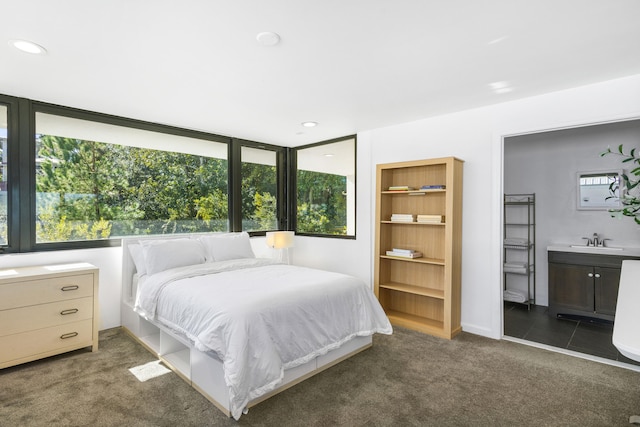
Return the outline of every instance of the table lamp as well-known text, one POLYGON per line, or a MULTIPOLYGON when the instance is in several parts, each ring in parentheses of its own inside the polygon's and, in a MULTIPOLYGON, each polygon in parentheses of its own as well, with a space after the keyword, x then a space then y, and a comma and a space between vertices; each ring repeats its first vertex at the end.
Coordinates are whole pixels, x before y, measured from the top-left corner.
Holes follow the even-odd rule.
POLYGON ((266 233, 266 244, 273 249, 278 249, 278 261, 283 262, 290 263, 289 258, 289 248, 293 246, 295 232, 291 231, 274 231, 266 233))

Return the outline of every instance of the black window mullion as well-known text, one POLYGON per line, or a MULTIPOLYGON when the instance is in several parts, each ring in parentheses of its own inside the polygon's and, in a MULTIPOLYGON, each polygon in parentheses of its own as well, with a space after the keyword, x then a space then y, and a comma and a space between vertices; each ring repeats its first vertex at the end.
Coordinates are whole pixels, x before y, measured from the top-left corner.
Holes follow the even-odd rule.
POLYGON ((21 98, 18 103, 18 136, 17 140, 18 146, 18 156, 19 176, 17 184, 12 187, 18 194, 12 197, 17 209, 12 212, 18 215, 13 217, 12 226, 18 232, 18 250, 21 252, 32 251, 35 239, 35 127, 31 102, 21 98))
POLYGON ((7 244, 0 249, 4 252, 18 252, 20 249, 20 203, 19 196, 21 192, 19 186, 21 182, 20 175, 23 168, 20 164, 20 104, 16 98, 1 96, 0 103, 7 108, 7 153, 4 153, 4 160, 8 168, 7 187, 7 244))
POLYGON ((235 232, 242 231, 242 174, 241 145, 240 141, 233 138, 229 146, 229 176, 228 180, 229 190, 228 198, 229 202, 229 211, 230 231, 235 232))
POLYGON ((288 148, 286 153, 287 161, 287 170, 286 191, 288 196, 286 202, 287 220, 285 229, 295 231, 297 224, 297 149, 288 148))
POLYGON ((287 198, 288 191, 287 190, 289 172, 288 163, 288 153, 289 149, 277 151, 277 195, 278 199, 277 208, 277 222, 279 230, 289 230, 288 226, 289 218, 290 218, 288 205, 289 205, 287 198))

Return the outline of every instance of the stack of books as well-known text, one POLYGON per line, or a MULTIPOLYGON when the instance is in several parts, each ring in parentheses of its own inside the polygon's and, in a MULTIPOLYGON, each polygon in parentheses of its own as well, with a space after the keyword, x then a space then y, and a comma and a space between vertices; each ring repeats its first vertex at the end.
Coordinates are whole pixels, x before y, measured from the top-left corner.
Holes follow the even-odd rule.
POLYGON ((386 251, 386 255, 388 256, 392 256, 406 258, 418 258, 422 257, 422 253, 418 251, 408 249, 394 248, 391 250, 386 251))
POLYGON ((436 184, 438 185, 425 185, 421 186, 420 190, 429 190, 440 189, 444 189, 447 187, 444 185, 436 184))
POLYGON ((445 217, 442 215, 434 215, 421 214, 417 215, 417 222, 420 223, 443 223, 445 217))
POLYGON ((390 186, 388 190, 389 191, 406 191, 415 190, 415 188, 413 187, 408 186, 404 185, 400 185, 396 186, 390 186))
POLYGON ((391 217, 391 221, 394 222, 414 222, 414 215, 410 214, 392 214, 391 217))

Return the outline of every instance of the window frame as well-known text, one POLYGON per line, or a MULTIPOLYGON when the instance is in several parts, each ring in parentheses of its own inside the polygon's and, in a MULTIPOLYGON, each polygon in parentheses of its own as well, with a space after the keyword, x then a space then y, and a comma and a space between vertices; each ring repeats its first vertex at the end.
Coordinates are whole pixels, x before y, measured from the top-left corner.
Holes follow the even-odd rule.
MULTIPOLYGON (((355 240, 357 235, 357 220, 354 220, 354 230, 352 235, 340 235, 302 232, 297 229, 297 207, 298 201, 297 174, 298 170, 297 163, 299 151, 307 148, 311 148, 340 142, 350 140, 354 140, 354 193, 354 198, 357 201, 357 135, 356 134, 296 147, 291 149, 290 158, 290 177, 287 185, 287 189, 289 196, 288 211, 288 215, 290 219, 290 229, 295 231, 296 235, 312 237, 333 238, 340 239, 355 240)), ((357 219, 357 202, 354 204, 354 219, 357 219)))
MULTIPOLYGON (((231 146, 229 169, 230 173, 229 180, 233 190, 229 192, 230 206, 230 212, 231 224, 230 231, 235 232, 242 232, 242 191, 242 147, 272 151, 276 152, 277 196, 277 216, 278 230, 288 230, 288 221, 285 185, 287 181, 287 153, 288 149, 284 147, 236 138, 232 138, 230 146, 231 146)), ((257 230, 248 232, 250 236, 264 236, 268 230, 257 230)))
MULTIPOLYGON (((8 171, 7 194, 7 245, 0 246, 0 253, 18 253, 114 247, 121 246, 121 238, 79 241, 36 243, 36 161, 35 157, 36 141, 36 113, 41 113, 159 133, 223 143, 227 145, 228 176, 228 228, 230 232, 242 232, 242 175, 242 165, 241 150, 243 146, 276 152, 277 180, 277 218, 278 230, 295 230, 297 217, 297 150, 334 143, 350 139, 354 139, 354 170, 357 178, 357 136, 352 135, 293 148, 230 137, 163 124, 58 105, 30 99, 0 94, 0 104, 7 106, 7 157, 8 171)), ((336 235, 305 233, 296 233, 305 236, 334 238, 351 240, 356 238, 355 225, 353 235, 336 235)), ((264 236, 268 230, 249 231, 250 236, 264 236)), ((357 203, 354 207, 354 216, 357 211, 357 203)))
MULTIPOLYGON (((139 120, 83 110, 35 101, 30 101, 31 107, 29 114, 30 129, 29 134, 29 177, 20 177, 30 181, 29 190, 30 207, 28 219, 26 223, 29 228, 29 246, 26 250, 21 247, 21 252, 94 248, 120 246, 121 238, 79 241, 36 243, 35 227, 36 215, 35 157, 36 135, 36 113, 41 113, 106 124, 165 134, 211 141, 226 144, 228 159, 230 155, 231 138, 221 136, 213 134, 139 120)), ((227 184, 229 192, 230 188, 228 179, 227 184)), ((228 230, 232 230, 231 223, 228 230)), ((228 220, 232 219, 229 214, 228 220)), ((228 160, 228 164, 232 163, 228 160)))
POLYGON ((18 196, 28 190, 27 183, 22 181, 20 175, 22 170, 26 167, 24 161, 27 157, 28 153, 22 153, 20 149, 21 143, 21 135, 25 132, 19 119, 21 114, 25 114, 27 105, 18 98, 5 95, 0 95, 0 103, 7 108, 7 148, 8 152, 6 158, 8 170, 7 193, 7 244, 0 246, 0 253, 15 253, 19 252, 24 239, 21 233, 21 228, 23 222, 20 216, 21 206, 28 206, 28 200, 23 200, 18 196))

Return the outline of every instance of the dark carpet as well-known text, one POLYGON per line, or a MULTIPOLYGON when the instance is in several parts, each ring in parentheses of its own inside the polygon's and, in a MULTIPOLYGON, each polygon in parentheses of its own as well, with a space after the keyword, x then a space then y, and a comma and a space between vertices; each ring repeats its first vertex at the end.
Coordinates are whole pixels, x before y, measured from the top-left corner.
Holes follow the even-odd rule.
POLYGON ((375 335, 373 347, 254 407, 237 422, 226 417, 173 372, 141 383, 127 369, 155 360, 153 356, 118 328, 100 332, 100 350, 96 353, 82 350, 15 367, 0 370, 0 426, 343 426, 628 426, 629 415, 640 413, 640 373, 506 341, 498 341, 465 333, 449 341, 396 327, 392 336, 375 335))

